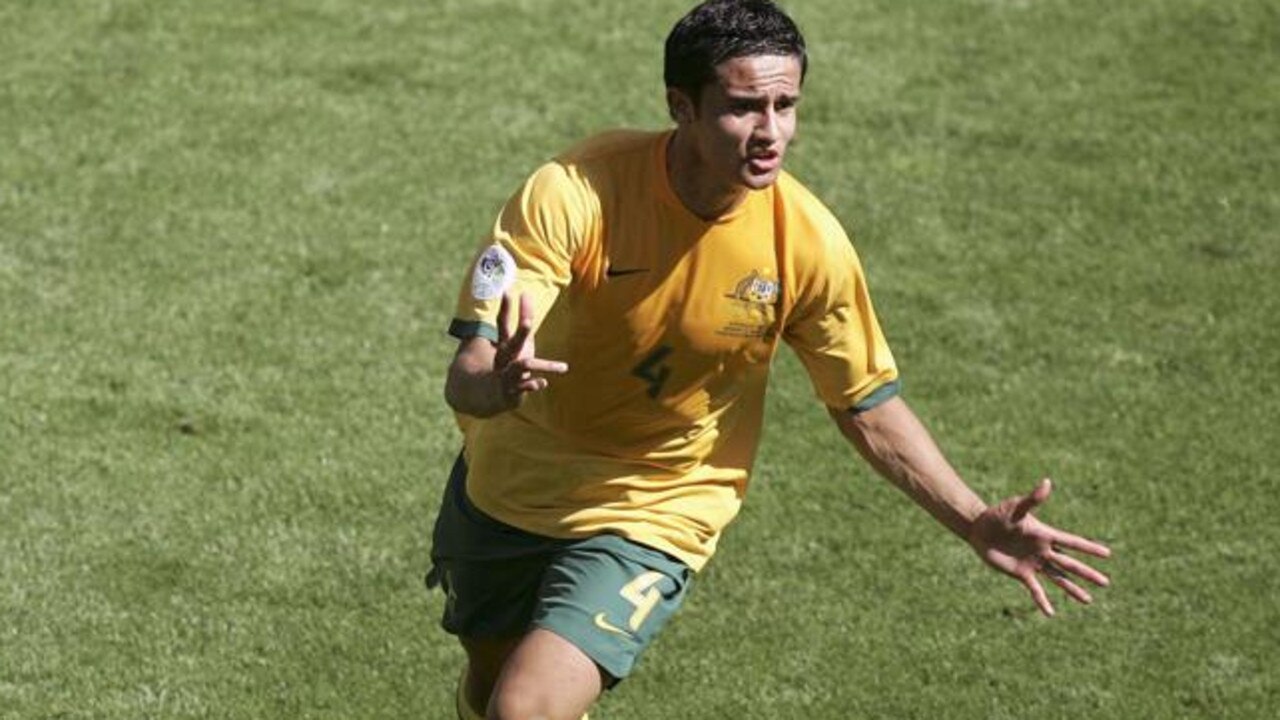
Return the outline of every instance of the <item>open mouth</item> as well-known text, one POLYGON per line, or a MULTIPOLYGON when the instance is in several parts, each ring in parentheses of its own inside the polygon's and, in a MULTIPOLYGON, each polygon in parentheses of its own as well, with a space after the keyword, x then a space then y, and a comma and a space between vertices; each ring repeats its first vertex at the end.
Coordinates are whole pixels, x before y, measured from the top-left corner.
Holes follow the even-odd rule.
POLYGON ((781 153, 775 150, 753 153, 748 158, 748 166, 753 174, 765 174, 774 171, 779 167, 781 159, 781 153))

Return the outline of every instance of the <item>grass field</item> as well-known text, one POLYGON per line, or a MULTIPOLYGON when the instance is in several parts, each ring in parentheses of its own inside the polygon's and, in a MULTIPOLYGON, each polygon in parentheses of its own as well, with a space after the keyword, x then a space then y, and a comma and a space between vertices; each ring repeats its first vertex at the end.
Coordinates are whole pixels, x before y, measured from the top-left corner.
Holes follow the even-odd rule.
MULTIPOLYGON (((439 391, 452 342, 443 334, 468 253, 508 193, 542 159, 598 128, 663 126, 660 42, 686 2, 245 0, 11 0, 0 4, 0 718, 448 718, 460 651, 435 625, 444 599, 421 590, 435 503, 459 440, 439 391)), ((1044 474, 1058 480, 1046 519, 1112 544, 1114 586, 1092 608, 1066 607, 1050 622, 1034 616, 1028 599, 857 462, 826 418, 792 356, 779 355, 752 497, 682 612, 628 681, 601 702, 594 718, 1271 718, 1280 704, 1280 472, 1280 9, 1269 0, 793 1, 814 57, 790 168, 832 206, 854 234, 911 401, 972 484, 990 499, 1025 491, 1044 474)))

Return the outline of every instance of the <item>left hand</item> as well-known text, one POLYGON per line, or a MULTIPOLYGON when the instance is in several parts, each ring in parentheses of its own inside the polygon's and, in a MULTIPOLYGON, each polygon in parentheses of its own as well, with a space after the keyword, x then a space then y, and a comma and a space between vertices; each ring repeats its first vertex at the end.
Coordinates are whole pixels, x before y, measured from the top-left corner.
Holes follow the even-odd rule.
POLYGON ((566 363, 544 359, 536 356, 534 336, 534 305, 531 297, 521 292, 518 301, 518 319, 514 333, 510 328, 511 300, 506 294, 502 297, 497 318, 499 341, 495 344, 494 365, 494 376, 497 382, 498 402, 504 409, 512 409, 519 406, 526 395, 541 391, 548 386, 547 375, 566 373, 568 368, 566 363))
POLYGON ((1101 587, 1107 587, 1111 582, 1106 575, 1062 552, 1067 549, 1106 559, 1111 553, 1109 548, 1099 543, 1059 530, 1036 519, 1031 512, 1048 499, 1052 488, 1051 481, 1046 478, 1029 494, 1010 498, 990 507, 974 520, 967 539, 982 559, 994 568, 1018 580, 1029 590, 1035 603, 1046 616, 1054 616, 1055 610, 1037 576, 1041 574, 1066 592, 1072 599, 1085 604, 1092 602, 1092 596, 1069 577, 1068 572, 1101 587))

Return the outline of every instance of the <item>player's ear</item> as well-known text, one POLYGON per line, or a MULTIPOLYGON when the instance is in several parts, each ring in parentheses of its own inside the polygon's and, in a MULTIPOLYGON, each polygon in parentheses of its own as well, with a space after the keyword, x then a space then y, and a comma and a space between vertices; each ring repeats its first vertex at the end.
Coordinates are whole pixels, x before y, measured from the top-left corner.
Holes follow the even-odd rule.
POLYGON ((682 125, 692 122, 696 116, 696 107, 692 99, 681 89, 668 87, 666 91, 666 96, 670 118, 678 124, 682 125))

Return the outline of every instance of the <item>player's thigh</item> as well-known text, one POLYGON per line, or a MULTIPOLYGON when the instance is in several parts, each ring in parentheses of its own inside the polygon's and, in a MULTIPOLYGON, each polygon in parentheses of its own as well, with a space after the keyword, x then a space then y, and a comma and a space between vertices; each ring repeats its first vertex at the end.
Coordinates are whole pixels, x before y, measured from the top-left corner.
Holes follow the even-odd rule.
POLYGON ((573 643, 546 629, 535 628, 523 637, 508 657, 495 685, 489 706, 489 718, 539 718, 576 720, 585 714, 605 686, 606 678, 598 665, 573 643))
POLYGON ((527 558, 501 561, 439 561, 437 565, 441 585, 447 594, 442 624, 445 630, 457 636, 467 655, 466 696, 472 707, 484 709, 505 663, 518 643, 528 633, 546 560, 527 558))
POLYGON ((628 675, 637 661, 682 603, 690 585, 692 572, 688 567, 668 555, 613 535, 601 535, 574 543, 557 553, 546 569, 532 621, 532 626, 552 632, 579 649, 603 670, 606 688, 628 675))
POLYGON ((469 685, 468 695, 474 698, 476 706, 483 706, 484 699, 489 697, 504 666, 523 636, 515 635, 500 637, 480 637, 476 638, 463 636, 457 638, 467 654, 467 681, 469 685))

